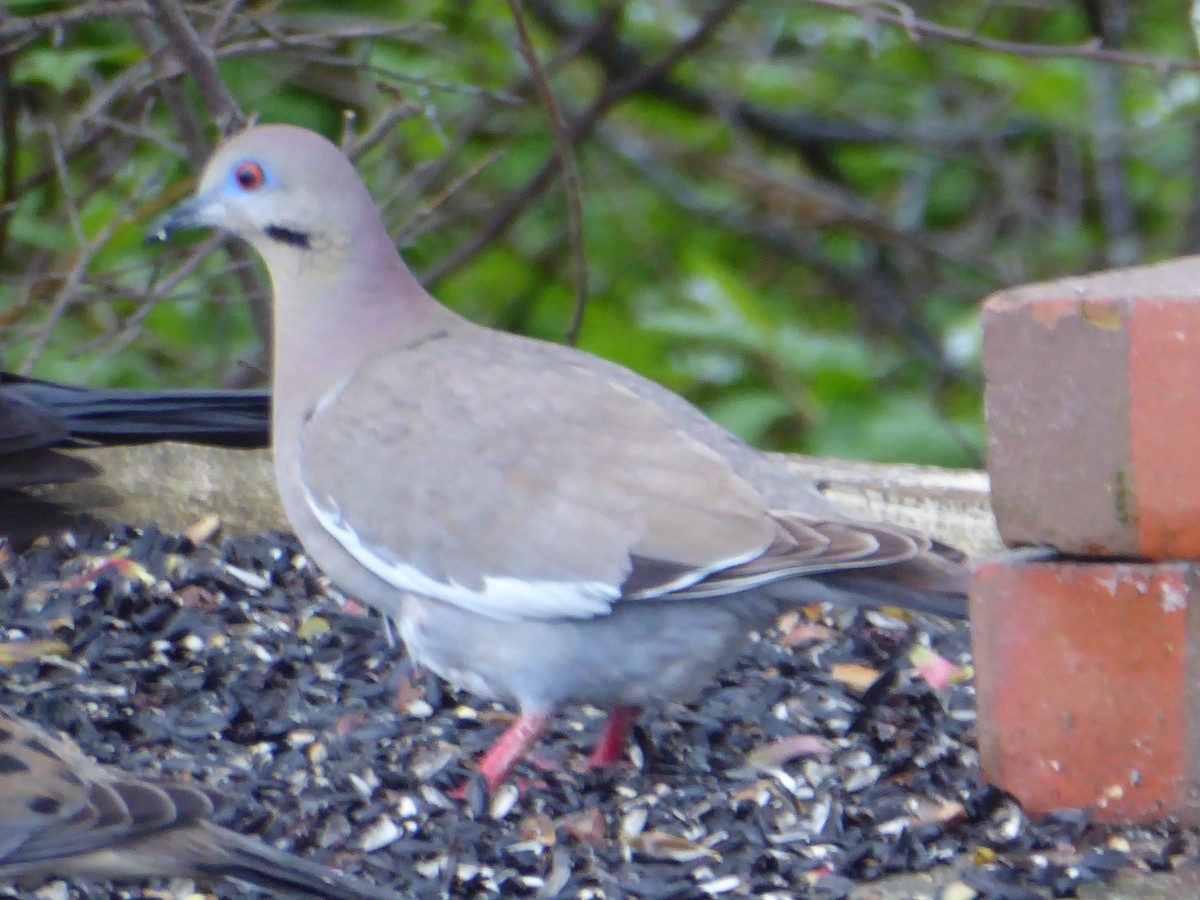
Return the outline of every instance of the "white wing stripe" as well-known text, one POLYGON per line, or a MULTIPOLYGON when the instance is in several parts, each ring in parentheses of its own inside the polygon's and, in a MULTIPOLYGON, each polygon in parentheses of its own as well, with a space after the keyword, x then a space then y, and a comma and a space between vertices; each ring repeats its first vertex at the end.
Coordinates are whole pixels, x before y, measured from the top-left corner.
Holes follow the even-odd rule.
POLYGON ((358 562, 379 578, 397 588, 450 603, 473 612, 508 621, 524 618, 552 619, 559 618, 589 618, 611 612, 612 603, 620 597, 620 587, 594 581, 576 581, 526 580, 505 576, 485 576, 483 590, 474 590, 453 582, 447 583, 430 577, 415 567, 365 543, 341 515, 335 503, 319 504, 302 480, 306 502, 322 527, 358 562))

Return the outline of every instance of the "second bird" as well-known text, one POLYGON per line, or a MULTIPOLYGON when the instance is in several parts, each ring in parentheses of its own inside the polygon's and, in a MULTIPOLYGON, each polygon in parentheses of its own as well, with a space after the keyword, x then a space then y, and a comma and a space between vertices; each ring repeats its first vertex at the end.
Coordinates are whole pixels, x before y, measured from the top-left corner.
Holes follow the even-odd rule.
POLYGON ((447 310, 424 290, 402 261, 351 162, 325 138, 294 126, 254 126, 225 142, 207 164, 195 193, 158 225, 152 237, 161 240, 179 228, 210 227, 234 233, 262 254, 273 284, 275 316, 273 439, 277 480, 287 514, 307 551, 341 588, 395 619, 413 659, 478 696, 516 703, 521 714, 478 765, 488 789, 495 789, 538 740, 558 705, 587 702, 612 711, 590 765, 614 763, 641 707, 691 698, 739 654, 750 630, 769 624, 783 607, 824 601, 897 605, 954 617, 965 616, 965 573, 912 531, 851 520, 775 459, 749 447, 667 389, 583 351, 485 329, 447 310))

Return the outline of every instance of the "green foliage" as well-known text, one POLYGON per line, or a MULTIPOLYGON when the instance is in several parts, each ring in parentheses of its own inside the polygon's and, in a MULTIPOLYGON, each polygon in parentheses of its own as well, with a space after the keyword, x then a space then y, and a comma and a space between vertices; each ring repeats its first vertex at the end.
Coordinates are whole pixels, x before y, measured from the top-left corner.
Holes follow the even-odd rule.
MULTIPOLYGON (((607 111, 576 149, 590 295, 580 345, 681 391, 739 434, 763 446, 841 456, 972 466, 983 458, 976 304, 1000 286, 1192 251, 1197 223, 1192 178, 1200 76, 1189 70, 1102 66, 1077 54, 1035 58, 909 32, 878 17, 779 1, 745 4, 700 46, 607 111), (1110 206, 1124 198, 1131 230, 1116 232, 1110 206), (1116 175, 1097 161, 1116 153, 1116 175)), ((188 258, 189 250, 144 249, 140 241, 149 222, 188 188, 182 103, 208 140, 216 138, 215 112, 194 79, 161 75, 178 56, 167 41, 150 64, 143 30, 125 20, 105 18, 0 43, 12 80, 0 110, 18 129, 1 261, 8 299, 0 300, 6 363, 55 378, 117 384, 216 383, 263 362, 246 292, 262 277, 234 275, 226 250, 195 263, 162 299, 155 292, 188 258)), ((443 265, 503 212, 556 152, 552 123, 532 90, 507 6, 499 0, 416 0, 404 3, 298 1, 279 5, 247 5, 215 35, 218 74, 243 111, 354 139, 394 112, 395 121, 357 162, 414 270, 438 275, 434 289, 447 304, 473 319, 553 340, 565 334, 577 302, 561 181, 511 211, 511 223, 459 266, 443 265), (316 40, 331 31, 387 25, 393 34, 316 40)), ((675 49, 712 5, 627 0, 596 54, 565 32, 584 32, 612 6, 601 0, 527 1, 530 28, 566 121, 577 121, 604 92, 675 49)), ((994 41, 1079 47, 1091 39, 1080 5, 940 1, 915 8, 920 19, 994 41)), ((1120 31, 1126 52, 1188 61, 1195 53, 1180 8, 1144 7, 1120 31)), ((50 13, 71 5, 20 0, 6 4, 13 17, 50 13)), ((198 34, 212 40, 217 5, 191 4, 198 34)))

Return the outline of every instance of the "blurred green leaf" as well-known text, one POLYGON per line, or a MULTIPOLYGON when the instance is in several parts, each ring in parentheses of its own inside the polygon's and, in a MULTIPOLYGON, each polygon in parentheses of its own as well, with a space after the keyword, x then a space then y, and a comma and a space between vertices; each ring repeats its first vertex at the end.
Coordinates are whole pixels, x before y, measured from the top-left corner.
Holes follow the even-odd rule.
POLYGON ((728 394, 710 405, 708 411, 715 421, 752 444, 763 444, 770 430, 779 422, 792 414, 793 410, 778 393, 760 389, 728 394))
POLYGON ((115 53, 111 48, 87 48, 64 50, 33 50, 20 56, 14 71, 14 81, 23 84, 41 84, 63 93, 73 86, 87 69, 97 62, 115 53))
MULTIPOLYGON (((580 345, 678 390, 741 434, 768 447, 860 457, 978 464, 983 448, 977 307, 983 296, 1010 285, 1194 251, 1200 79, 1169 62, 1195 55, 1179 9, 1150 3, 1122 20, 1124 50, 1165 60, 1162 67, 1117 67, 1080 58, 1031 58, 913 34, 874 18, 800 3, 744 4, 704 45, 615 106, 575 149, 591 296, 580 345)), ((357 163, 393 235, 405 235, 404 256, 418 273, 430 272, 493 228, 485 248, 433 286, 448 306, 477 321, 554 341, 563 338, 576 302, 563 182, 554 178, 526 205, 522 192, 557 153, 551 118, 530 86, 509 13, 502 3, 295 0, 286 4, 232 4, 223 34, 204 4, 185 5, 205 39, 217 41, 219 72, 242 107, 266 120, 304 124, 332 137, 362 137, 391 109, 403 115, 357 163), (385 22, 413 26, 400 36, 322 41, 322 28, 385 22), (278 34, 296 43, 271 50, 278 34)), ((193 79, 172 79, 170 101, 145 52, 128 20, 101 18, 11 47, 17 146, 4 150, 15 171, 0 268, 6 286, 4 352, 10 366, 44 342, 37 371, 52 377, 132 384, 217 382, 258 350, 241 279, 229 274, 229 256, 217 251, 148 312, 138 297, 173 274, 194 242, 148 252, 140 243, 149 219, 187 192, 191 178, 177 104, 187 108, 207 141, 217 132, 193 79)), ((627 2, 602 36, 615 70, 531 17, 533 38, 566 122, 577 122, 605 91, 669 52, 697 26, 704 4, 627 2)), ((1079 47, 1093 37, 1080 5, 934 1, 913 12, 923 20, 1006 42, 1079 47)), ((611 5, 592 0, 563 0, 552 7, 574 26, 594 23, 611 5)), ((11 17, 69 9, 62 1, 12 0, 11 17)))

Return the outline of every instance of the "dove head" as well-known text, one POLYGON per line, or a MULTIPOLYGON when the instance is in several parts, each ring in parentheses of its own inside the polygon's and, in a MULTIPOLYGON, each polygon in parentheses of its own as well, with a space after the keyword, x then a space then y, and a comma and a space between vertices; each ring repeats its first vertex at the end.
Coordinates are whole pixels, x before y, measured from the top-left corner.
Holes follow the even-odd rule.
MULTIPOLYGON (((313 392, 342 376, 340 368, 323 364, 330 355, 349 360, 436 331, 456 316, 434 301, 403 263, 369 194, 348 158, 332 143, 314 132, 288 125, 264 125, 244 130, 218 147, 201 174, 196 191, 152 227, 147 242, 162 242, 181 229, 210 228, 233 234, 249 243, 266 262, 274 297, 276 382, 302 383, 313 392)), ((289 400, 305 400, 300 389, 275 395, 276 412, 289 400)))
POLYGON ((396 255, 372 200, 350 161, 334 144, 312 131, 289 125, 254 126, 233 136, 218 148, 205 167, 193 196, 173 209, 151 229, 150 242, 165 241, 176 231, 188 228, 216 228, 235 235, 250 243, 265 260, 274 280, 303 273, 311 279, 323 270, 355 264, 356 259, 396 255))

